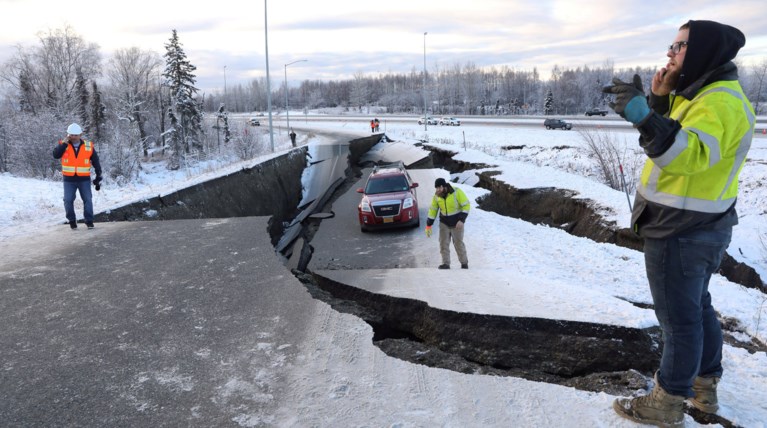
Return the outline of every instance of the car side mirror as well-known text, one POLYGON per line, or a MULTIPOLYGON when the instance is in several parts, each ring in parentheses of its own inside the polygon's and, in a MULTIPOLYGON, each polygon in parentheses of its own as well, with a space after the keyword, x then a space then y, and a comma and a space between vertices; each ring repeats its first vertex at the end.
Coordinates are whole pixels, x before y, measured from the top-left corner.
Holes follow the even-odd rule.
POLYGON ((416 182, 417 183, 412 183, 411 188, 414 188, 419 187, 418 183, 416 182))
POLYGON ((355 192, 360 193, 364 193, 364 189, 363 188, 359 188, 355 190, 357 191, 355 192))

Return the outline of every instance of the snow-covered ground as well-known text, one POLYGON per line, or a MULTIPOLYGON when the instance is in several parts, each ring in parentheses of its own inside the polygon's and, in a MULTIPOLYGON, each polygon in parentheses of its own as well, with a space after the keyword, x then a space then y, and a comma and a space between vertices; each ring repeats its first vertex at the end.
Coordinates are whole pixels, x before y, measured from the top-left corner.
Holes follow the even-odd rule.
MULTIPOLYGON (((420 366, 390 358, 370 345, 369 327, 348 322, 350 316, 342 316, 343 324, 354 330, 340 333, 335 339, 347 341, 343 349, 366 349, 365 354, 333 360, 335 343, 318 341, 316 358, 324 359, 323 371, 305 372, 297 365, 296 378, 310 384, 295 404, 302 409, 297 416, 278 415, 287 426, 331 425, 335 411, 348 426, 564 426, 634 426, 616 415, 609 406, 614 397, 519 379, 463 374, 420 366), (374 369, 361 365, 359 361, 375 361, 374 369), (386 377, 376 377, 371 370, 386 371, 386 377), (417 392, 407 388, 415 382, 417 392)), ((539 287, 549 286, 558 293, 558 302, 570 302, 561 314, 557 305, 517 305, 524 315, 555 318, 565 313, 574 319, 603 319, 607 311, 621 325, 644 327, 655 323, 653 313, 630 305, 604 307, 615 298, 651 303, 640 252, 569 235, 562 231, 496 215, 474 207, 465 232, 472 268, 481 268, 483 293, 474 293, 449 285, 454 301, 435 291, 433 306, 505 315, 518 309, 502 302, 515 296, 509 278, 534 278, 539 287)), ((430 126, 426 133, 418 124, 389 123, 384 119, 381 128, 390 138, 410 144, 423 140, 458 152, 455 159, 492 165, 503 173, 496 177, 518 188, 547 186, 575 190, 578 196, 596 201, 606 219, 626 228, 630 213, 625 194, 600 184, 590 160, 579 150, 561 147, 583 147, 583 139, 577 131, 551 131, 523 126, 492 127, 470 124, 459 127, 430 126), (526 146, 516 150, 504 150, 504 146, 526 146)), ((741 175, 741 195, 738 202, 739 221, 729 253, 767 277, 767 231, 764 178, 767 172, 767 137, 755 137, 747 165, 741 175)), ((11 240, 26 233, 64 225, 61 184, 0 175, 0 240, 11 240)), ((743 427, 764 427, 767 420, 767 356, 763 353, 750 354, 740 348, 724 345, 725 375, 720 385, 721 415, 743 427)), ((107 182, 95 196, 95 211, 102 211, 145 198, 167 193, 267 159, 271 155, 242 164, 228 165, 209 163, 173 173, 164 170, 163 164, 146 164, 140 178, 128 186, 119 188, 107 182)), ((715 275, 710 286, 715 306, 723 315, 737 319, 744 330, 743 339, 751 335, 767 341, 767 299, 761 294, 715 275)), ((370 134, 366 123, 345 122, 294 123, 300 142, 312 129, 370 134)), ((469 186, 475 179, 471 172, 454 176, 473 199, 486 191, 469 186)), ((615 130, 615 137, 632 148, 636 139, 635 130, 615 130)), ((291 148, 281 135, 277 153, 291 148)), ((435 240, 425 243, 437 254, 435 240)), ((409 297, 412 290, 403 289, 398 292, 409 297)), ((698 426, 689 416, 686 426, 698 426)))

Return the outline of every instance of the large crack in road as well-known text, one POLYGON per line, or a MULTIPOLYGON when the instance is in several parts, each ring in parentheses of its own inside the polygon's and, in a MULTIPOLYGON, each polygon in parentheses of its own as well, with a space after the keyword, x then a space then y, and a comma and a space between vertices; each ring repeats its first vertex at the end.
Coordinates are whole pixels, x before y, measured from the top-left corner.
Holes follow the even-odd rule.
MULTIPOLYGON (((341 282, 308 268, 293 271, 315 298, 325 301, 338 311, 356 315, 373 327, 375 344, 388 355, 415 363, 467 373, 511 376, 568 386, 583 390, 628 396, 637 390, 648 387, 648 380, 659 363, 662 340, 659 327, 640 329, 610 325, 547 319, 473 314, 438 309, 418 300, 390 296, 365 290, 352 283, 341 282)), ((491 191, 477 203, 482 209, 540 224, 546 224, 598 242, 609 242, 635 249, 641 249, 641 239, 604 221, 585 200, 573 198, 573 193, 556 188, 520 190, 493 179, 494 172, 482 172, 478 186, 491 191)), ((488 165, 469 165, 453 161, 450 154, 431 148, 430 162, 419 162, 421 168, 447 167, 450 172, 486 168, 488 165)), ((765 351, 767 347, 755 339, 747 343, 735 338, 738 326, 724 320, 726 342, 753 352, 765 351)), ((329 201, 328 208, 340 212, 349 210, 348 206, 334 206, 362 175, 358 165, 352 164, 349 182, 339 187, 338 194, 329 201)), ((314 235, 321 227, 320 220, 307 222, 303 239, 303 258, 319 256, 311 244, 314 235)), ((365 269, 351 260, 324 260, 324 267, 331 269, 365 269)), ((736 426, 727 420, 692 411, 691 415, 699 422, 736 426)), ((729 270, 742 281, 753 281, 746 265, 729 270)), ((392 267, 410 267, 407 261, 400 259, 392 267)), ((306 259, 299 263, 304 267, 311 265, 306 259)))
MULTIPOLYGON (((392 231, 385 234, 369 234, 362 240, 348 233, 360 234, 354 214, 358 197, 352 189, 365 173, 364 156, 380 137, 369 137, 351 141, 344 181, 332 185, 332 195, 322 196, 323 202, 297 221, 302 190, 302 172, 307 166, 306 151, 298 150, 250 169, 165 196, 157 197, 99 215, 98 221, 231 217, 254 215, 272 215, 269 231, 273 245, 279 245, 288 265, 315 298, 325 301, 338 311, 356 315, 373 327, 373 342, 388 355, 415 363, 462 372, 517 377, 617 395, 628 395, 646 386, 658 364, 661 339, 658 328, 639 329, 599 324, 547 319, 473 314, 434 308, 420 300, 389 296, 363 289, 353 281, 343 282, 322 273, 323 269, 354 270, 374 267, 388 269, 415 267, 407 234, 420 231, 392 231), (339 258, 316 249, 312 242, 316 234, 328 228, 334 210, 350 220, 327 232, 336 239, 331 245, 343 246, 352 241, 363 248, 348 258, 339 258), (374 251, 382 243, 401 256, 388 261, 385 266, 370 266, 374 251), (284 237, 289 228, 295 236, 293 245, 286 245, 284 237)), ((641 248, 641 242, 631 234, 605 222, 585 200, 572 198, 573 193, 559 189, 518 189, 496 180, 488 165, 472 165, 452 160, 453 153, 427 147, 430 156, 413 163, 419 168, 444 168, 451 172, 485 169, 479 176, 479 185, 490 193, 476 202, 482 209, 537 224, 545 224, 599 242, 609 242, 635 249, 641 248)), ((724 319, 723 323, 727 343, 755 352, 766 351, 767 347, 755 339, 747 343, 734 338, 743 336, 736 320, 724 319)), ((734 263, 730 280, 755 283, 753 269, 734 263)), ((693 415, 700 423, 707 423, 704 416, 693 415)), ((728 421, 714 421, 728 427, 728 421)))

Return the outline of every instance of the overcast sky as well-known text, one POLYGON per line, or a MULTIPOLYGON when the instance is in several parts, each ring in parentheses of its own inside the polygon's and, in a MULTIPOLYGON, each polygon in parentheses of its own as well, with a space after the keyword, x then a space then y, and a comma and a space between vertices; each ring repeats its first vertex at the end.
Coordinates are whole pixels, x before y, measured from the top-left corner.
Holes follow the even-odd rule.
MULTIPOLYGON (((738 57, 746 66, 767 60, 767 7, 762 0, 725 1, 701 0, 658 1, 654 0, 573 1, 487 0, 392 0, 376 2, 353 0, 273 0, 268 3, 268 40, 272 86, 283 84, 284 64, 306 59, 287 68, 290 83, 309 79, 348 79, 356 73, 367 74, 420 72, 423 68, 425 39, 427 69, 433 70, 471 63, 479 67, 504 65, 524 71, 537 67, 542 78, 547 79, 554 64, 566 67, 599 66, 609 59, 618 67, 665 65, 665 47, 674 39, 678 26, 690 19, 710 19, 737 26, 748 38, 738 57)), ((264 0, 199 1, 195 0, 134 0, 130 2, 26 0, 0 0, 4 21, 0 29, 0 62, 7 62, 17 45, 28 47, 39 45, 38 34, 70 25, 87 41, 98 44, 105 59, 115 50, 134 46, 164 54, 172 29, 176 29, 189 61, 197 67, 197 86, 203 91, 223 90, 225 73, 228 86, 265 76, 264 0)))

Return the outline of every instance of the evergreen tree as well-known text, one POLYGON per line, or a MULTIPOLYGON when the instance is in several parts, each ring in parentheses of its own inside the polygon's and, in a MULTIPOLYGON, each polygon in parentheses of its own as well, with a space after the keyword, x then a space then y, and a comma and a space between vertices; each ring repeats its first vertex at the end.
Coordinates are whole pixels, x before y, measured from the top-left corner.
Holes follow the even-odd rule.
POLYGON ((76 72, 76 78, 75 82, 76 88, 76 93, 79 100, 77 107, 77 114, 79 118, 79 122, 82 124, 84 132, 89 133, 91 127, 88 113, 89 95, 87 89, 87 84, 82 72, 79 68, 76 72))
POLYGON ((553 111, 554 99, 553 94, 551 88, 549 88, 545 97, 544 104, 544 114, 546 115, 550 115, 553 111))
POLYGON ((25 113, 29 113, 36 114, 35 108, 34 101, 33 87, 29 80, 29 75, 25 72, 21 72, 19 76, 19 85, 20 95, 19 100, 20 106, 20 110, 25 113))
POLYGON ((178 165, 172 161, 168 166, 178 168, 184 159, 181 153, 188 154, 191 148, 202 151, 203 147, 202 111, 200 104, 195 101, 194 97, 198 90, 195 86, 195 76, 193 72, 197 69, 187 59, 178 39, 177 31, 174 29, 169 43, 165 45, 166 49, 165 57, 166 67, 163 76, 170 91, 171 100, 169 115, 173 114, 171 121, 175 135, 171 137, 171 150, 177 154, 173 157, 178 161, 178 165))
MULTIPOLYGON (((219 108, 216 113, 216 125, 213 126, 214 129, 216 129, 216 134, 217 147, 220 153, 220 135, 222 126, 221 123, 223 121, 226 127, 226 118, 227 114, 225 110, 225 106, 222 102, 219 108)), ((225 142, 227 142, 226 135, 229 132, 227 127, 225 134, 225 142)))
POLYGON ((179 131, 179 126, 177 118, 173 108, 168 108, 168 117, 170 124, 170 128, 167 133, 167 141, 170 148, 171 149, 168 158, 167 168, 171 170, 176 170, 180 168, 182 156, 183 151, 179 150, 182 146, 181 138, 181 134, 179 131))
POLYGON ((106 121, 106 107, 101 101, 101 94, 96 83, 97 82, 92 82, 92 87, 93 95, 90 106, 90 122, 89 127, 93 132, 89 133, 93 139, 98 142, 102 142, 103 126, 106 121))

